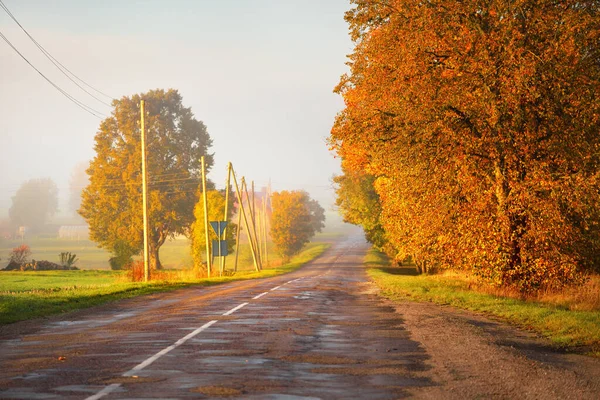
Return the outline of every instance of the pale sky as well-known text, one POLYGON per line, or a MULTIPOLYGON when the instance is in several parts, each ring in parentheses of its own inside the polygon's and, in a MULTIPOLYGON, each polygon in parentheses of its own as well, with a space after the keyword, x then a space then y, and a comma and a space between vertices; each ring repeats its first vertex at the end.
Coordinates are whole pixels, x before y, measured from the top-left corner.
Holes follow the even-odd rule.
MULTIPOLYGON (((351 7, 347 0, 179 0, 164 1, 104 0, 2 0, 30 34, 58 60, 87 83, 116 98, 159 88, 175 88, 182 94, 184 106, 191 107, 197 119, 205 123, 212 138, 215 165, 209 177, 220 187, 224 186, 226 163, 230 160, 239 174, 261 186, 271 178, 274 190, 305 189, 330 209, 333 196, 330 180, 339 170, 339 161, 328 150, 325 142, 336 115, 343 107, 342 99, 331 91, 347 68, 344 63, 352 48, 343 15, 351 7)), ((5 214, 18 187, 26 179, 50 177, 58 184, 61 198, 67 198, 69 178, 75 165, 94 157, 93 143, 100 120, 77 107, 57 91, 0 39, 0 217, 5 214)), ((82 92, 51 64, 4 11, 0 8, 0 31, 45 75, 75 98, 108 116, 111 109, 82 92)))

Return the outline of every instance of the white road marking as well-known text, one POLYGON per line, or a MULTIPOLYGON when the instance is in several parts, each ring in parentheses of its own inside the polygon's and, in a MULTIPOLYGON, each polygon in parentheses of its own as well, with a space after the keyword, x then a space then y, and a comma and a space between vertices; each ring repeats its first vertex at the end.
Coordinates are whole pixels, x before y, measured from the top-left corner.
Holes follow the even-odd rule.
POLYGON ((247 303, 243 303, 235 307, 223 314, 221 315, 226 316, 231 315, 231 314, 247 305, 250 303, 245 302, 247 303))
POLYGON ((122 375, 127 377, 132 376, 155 361, 162 356, 168 353, 179 346, 183 344, 187 341, 217 322, 216 320, 212 320, 203 325, 184 337, 180 339, 172 345, 160 351, 153 356, 144 361, 122 375))
MULTIPOLYGON (((122 376, 127 377, 135 376, 138 372, 154 362, 158 359, 176 348, 217 322, 216 320, 212 320, 203 325, 181 339, 147 359, 122 375, 122 376)), ((111 384, 94 395, 88 397, 84 400, 98 400, 119 388, 123 384, 111 384)), ((230 315, 249 304, 247 302, 241 304, 222 314, 224 316, 230 315)), ((282 285, 270 289, 269 291, 273 291, 278 289, 282 286, 291 283, 304 279, 303 277, 286 282, 282 285)), ((270 292, 264 292, 252 298, 254 300, 258 299, 270 292)))
POLYGON ((84 400, 97 400, 109 394, 121 386, 121 384, 111 384, 103 389, 99 392, 94 395, 88 397, 84 400))

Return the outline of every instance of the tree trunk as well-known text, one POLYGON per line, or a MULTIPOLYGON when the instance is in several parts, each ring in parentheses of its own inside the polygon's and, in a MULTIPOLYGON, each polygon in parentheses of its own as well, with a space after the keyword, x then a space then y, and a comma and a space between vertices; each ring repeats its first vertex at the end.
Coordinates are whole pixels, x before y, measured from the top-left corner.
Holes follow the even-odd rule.
POLYGON ((159 246, 150 246, 149 251, 149 266, 151 270, 160 270, 162 269, 162 265, 160 261, 159 254, 159 246))
POLYGON ((151 237, 149 243, 149 264, 151 270, 160 270, 163 268, 159 257, 159 250, 161 246, 165 243, 167 236, 165 227, 162 229, 157 228, 157 229, 151 233, 151 237))
POLYGON ((514 271, 520 268, 522 264, 521 247, 522 239, 526 231, 526 216, 519 210, 512 209, 509 200, 511 189, 507 176, 507 172, 504 160, 501 160, 495 163, 496 192, 498 217, 501 222, 505 222, 503 235, 503 241, 502 246, 506 256, 506 262, 503 268, 503 282, 506 278, 511 279, 506 276, 509 271, 514 271))

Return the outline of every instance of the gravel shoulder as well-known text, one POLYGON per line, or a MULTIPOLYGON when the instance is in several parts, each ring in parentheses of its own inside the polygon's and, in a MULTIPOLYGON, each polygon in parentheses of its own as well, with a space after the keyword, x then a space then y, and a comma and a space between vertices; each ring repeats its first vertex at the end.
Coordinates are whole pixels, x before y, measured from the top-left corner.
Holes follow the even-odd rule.
POLYGON ((407 302, 393 303, 397 313, 401 314, 412 339, 419 343, 430 357, 427 362, 431 368, 427 373, 436 385, 420 388, 411 393, 415 398, 436 399, 440 398, 451 399, 480 398, 513 399, 519 398, 536 399, 598 399, 600 395, 600 360, 583 355, 562 353, 551 347, 548 342, 528 332, 478 314, 432 303, 407 302))

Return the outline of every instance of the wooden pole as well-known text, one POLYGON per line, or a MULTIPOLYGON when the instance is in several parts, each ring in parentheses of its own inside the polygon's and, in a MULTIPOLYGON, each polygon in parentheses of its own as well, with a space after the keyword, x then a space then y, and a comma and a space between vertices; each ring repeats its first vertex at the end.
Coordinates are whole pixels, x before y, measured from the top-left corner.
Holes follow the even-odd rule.
MULTIPOLYGON (((258 252, 261 250, 257 248, 257 243, 255 234, 256 232, 253 225, 251 230, 248 231, 248 235, 253 246, 256 250, 257 253, 256 256, 258 263, 259 269, 262 269, 262 266, 258 252), (252 235, 254 232, 254 236, 252 235)), ((248 200, 250 211, 252 216, 253 211, 250 195, 249 196, 247 185, 244 178, 242 178, 242 188, 244 191, 248 200)), ((251 222, 254 222, 254 218, 251 218, 251 222)))
POLYGON ((241 221, 242 216, 241 207, 238 210, 238 218, 236 236, 236 254, 235 258, 234 271, 237 272, 238 259, 239 255, 240 241, 241 221))
POLYGON ((264 253, 264 259, 267 266, 269 265, 268 260, 268 249, 267 245, 268 241, 268 232, 267 228, 268 220, 267 210, 268 192, 269 191, 265 190, 265 195, 263 199, 263 205, 262 203, 263 213, 263 230, 262 235, 263 233, 264 253))
POLYGON ((206 253, 207 273, 207 277, 211 278, 211 261, 212 255, 210 254, 209 235, 209 227, 207 201, 206 178, 206 173, 205 158, 203 155, 201 158, 202 181, 203 195, 204 215, 205 225, 205 235, 206 253))
MULTIPOLYGON (((242 216, 245 226, 246 230, 251 237, 250 232, 248 221, 243 204, 242 196, 241 195, 235 174, 235 172, 232 168, 232 172, 233 180, 235 185, 236 191, 242 214, 242 216)), ((253 257, 253 260, 256 271, 260 271, 260 267, 259 265, 255 247, 253 241, 250 239, 251 252, 253 257)), ((242 182, 245 182, 243 178, 242 177, 242 182)))
POLYGON ((145 137, 145 107, 144 100, 140 100, 141 128, 141 147, 142 169, 142 191, 143 225, 143 243, 144 275, 144 282, 148 282, 150 278, 149 263, 148 229, 147 195, 147 173, 146 162, 145 137))
MULTIPOLYGON (((252 214, 253 226, 254 236, 256 240, 256 245, 258 250, 259 260, 260 265, 262 270, 262 256, 261 252, 262 244, 261 237, 257 233, 257 224, 256 218, 257 220, 256 209, 255 188, 254 181, 251 181, 252 199, 252 214)), ((259 220, 258 224, 260 224, 259 220)))
POLYGON ((247 183, 244 177, 242 177, 242 193, 246 195, 247 202, 250 214, 250 218, 249 229, 247 232, 248 240, 252 245, 255 251, 259 271, 262 267, 260 256, 260 250, 258 246, 255 234, 254 223, 255 218, 253 216, 253 207, 252 200, 248 191, 247 183))
MULTIPOLYGON (((224 211, 224 215, 223 220, 228 221, 229 202, 230 182, 231 171, 232 165, 230 161, 228 164, 226 183, 225 206, 224 211)), ((221 260, 220 270, 221 276, 224 272, 226 263, 226 257, 222 255, 221 260)), ((223 232, 223 240, 227 240, 227 225, 223 232)))

